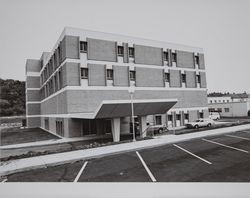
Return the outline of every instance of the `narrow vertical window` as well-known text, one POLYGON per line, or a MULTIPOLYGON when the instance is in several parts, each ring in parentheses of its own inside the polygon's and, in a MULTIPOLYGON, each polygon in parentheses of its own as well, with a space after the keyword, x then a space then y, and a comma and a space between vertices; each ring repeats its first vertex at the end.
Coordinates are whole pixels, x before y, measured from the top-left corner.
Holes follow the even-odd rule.
POLYGON ((197 83, 200 83, 201 82, 200 75, 196 75, 196 79, 197 83))
POLYGON ((199 56, 195 56, 195 64, 199 65, 199 56))
POLYGON ((172 62, 176 62, 177 61, 177 57, 176 53, 172 53, 172 62))
POLYGON ((182 83, 186 83, 186 74, 182 74, 182 83))
POLYGON ((117 51, 118 49, 118 56, 123 56, 124 54, 124 50, 123 46, 118 46, 117 51))
POLYGON ((130 71, 130 81, 135 81, 136 77, 136 75, 135 71, 130 71))
POLYGON ((107 69, 107 80, 113 80, 113 70, 111 69, 107 69))
POLYGON ((87 79, 88 77, 88 68, 81 68, 81 79, 87 79))
POLYGON ((83 41, 80 41, 80 52, 87 52, 87 42, 83 41))
POLYGON ((129 57, 134 57, 134 48, 130 47, 129 48, 129 57))
POLYGON ((168 52, 163 52, 164 60, 164 61, 168 61, 168 52))
POLYGON ((170 82, 170 74, 168 73, 166 73, 164 74, 165 78, 165 82, 170 82))

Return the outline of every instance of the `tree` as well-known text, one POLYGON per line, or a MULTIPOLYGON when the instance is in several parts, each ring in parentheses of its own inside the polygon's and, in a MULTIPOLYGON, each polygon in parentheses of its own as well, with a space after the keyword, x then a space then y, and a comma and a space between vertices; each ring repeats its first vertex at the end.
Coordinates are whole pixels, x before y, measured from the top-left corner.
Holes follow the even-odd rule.
POLYGON ((21 115, 25 114, 25 82, 11 79, 4 80, 0 78, 0 116, 6 116, 21 115))

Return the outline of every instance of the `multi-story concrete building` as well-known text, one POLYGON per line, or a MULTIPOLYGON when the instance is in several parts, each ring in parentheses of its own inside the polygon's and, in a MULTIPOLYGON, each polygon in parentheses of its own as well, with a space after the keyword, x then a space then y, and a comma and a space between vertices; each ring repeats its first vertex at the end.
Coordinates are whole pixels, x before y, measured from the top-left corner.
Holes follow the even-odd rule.
POLYGON ((28 59, 26 63, 26 93, 27 127, 39 127, 65 137, 74 137, 95 134, 103 134, 112 132, 114 141, 119 141, 120 133, 128 132, 131 114, 131 103, 129 90, 133 89, 134 114, 140 124, 140 132, 143 137, 147 122, 155 124, 165 124, 169 127, 181 126, 200 117, 208 117, 206 78, 203 49, 199 48, 120 35, 71 28, 65 28, 51 52, 44 52, 39 60, 28 59))

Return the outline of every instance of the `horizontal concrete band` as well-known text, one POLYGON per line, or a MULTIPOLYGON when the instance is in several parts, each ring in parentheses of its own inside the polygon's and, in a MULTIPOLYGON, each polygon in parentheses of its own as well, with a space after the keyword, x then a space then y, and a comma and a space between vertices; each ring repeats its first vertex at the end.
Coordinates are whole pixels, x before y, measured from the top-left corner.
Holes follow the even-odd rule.
POLYGON ((197 133, 192 133, 176 136, 172 135, 167 135, 166 138, 162 138, 133 142, 115 145, 83 150, 73 151, 61 153, 35 157, 21 159, 10 161, 11 162, 2 163, 0 171, 0 175, 4 175, 40 168, 44 168, 48 166, 53 166, 68 163, 74 162, 80 160, 85 160, 119 153, 132 151, 159 146, 167 144, 170 144, 188 140, 211 136, 224 134, 242 130, 250 129, 250 124, 245 125, 237 126, 223 128, 219 129, 210 130, 197 133))
MULTIPOLYGON (((57 118, 55 117, 66 118, 72 118, 70 117, 74 116, 78 114, 67 113, 69 114, 46 114, 28 115, 25 117, 29 118, 46 117, 53 117, 57 118)), ((208 110, 208 107, 207 107, 203 106, 205 107, 201 107, 185 108, 172 108, 166 113, 170 115, 171 115, 171 112, 178 112, 182 111, 186 112, 191 111, 195 111, 195 110, 197 111, 208 110)), ((87 112, 86 111, 85 116, 88 116, 89 114, 89 118, 92 116, 93 112, 87 112)))
MULTIPOLYGON (((123 100, 130 100, 130 95, 128 90, 66 90, 48 100, 41 102, 41 114, 62 114, 73 113, 94 112, 98 107, 104 100, 112 100, 116 101, 123 100)), ((184 108, 205 107, 207 106, 206 91, 171 91, 167 90, 163 91, 157 90, 134 90, 133 98, 138 100, 143 99, 155 100, 160 99, 177 99, 178 101, 174 108, 184 108)))

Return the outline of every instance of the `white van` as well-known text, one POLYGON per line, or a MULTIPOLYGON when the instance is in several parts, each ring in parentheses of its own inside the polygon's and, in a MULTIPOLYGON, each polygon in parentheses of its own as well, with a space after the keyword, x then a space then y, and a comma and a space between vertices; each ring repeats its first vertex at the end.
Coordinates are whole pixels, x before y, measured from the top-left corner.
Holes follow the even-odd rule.
POLYGON ((210 112, 209 114, 209 118, 213 120, 219 120, 220 118, 220 114, 217 112, 210 112))

